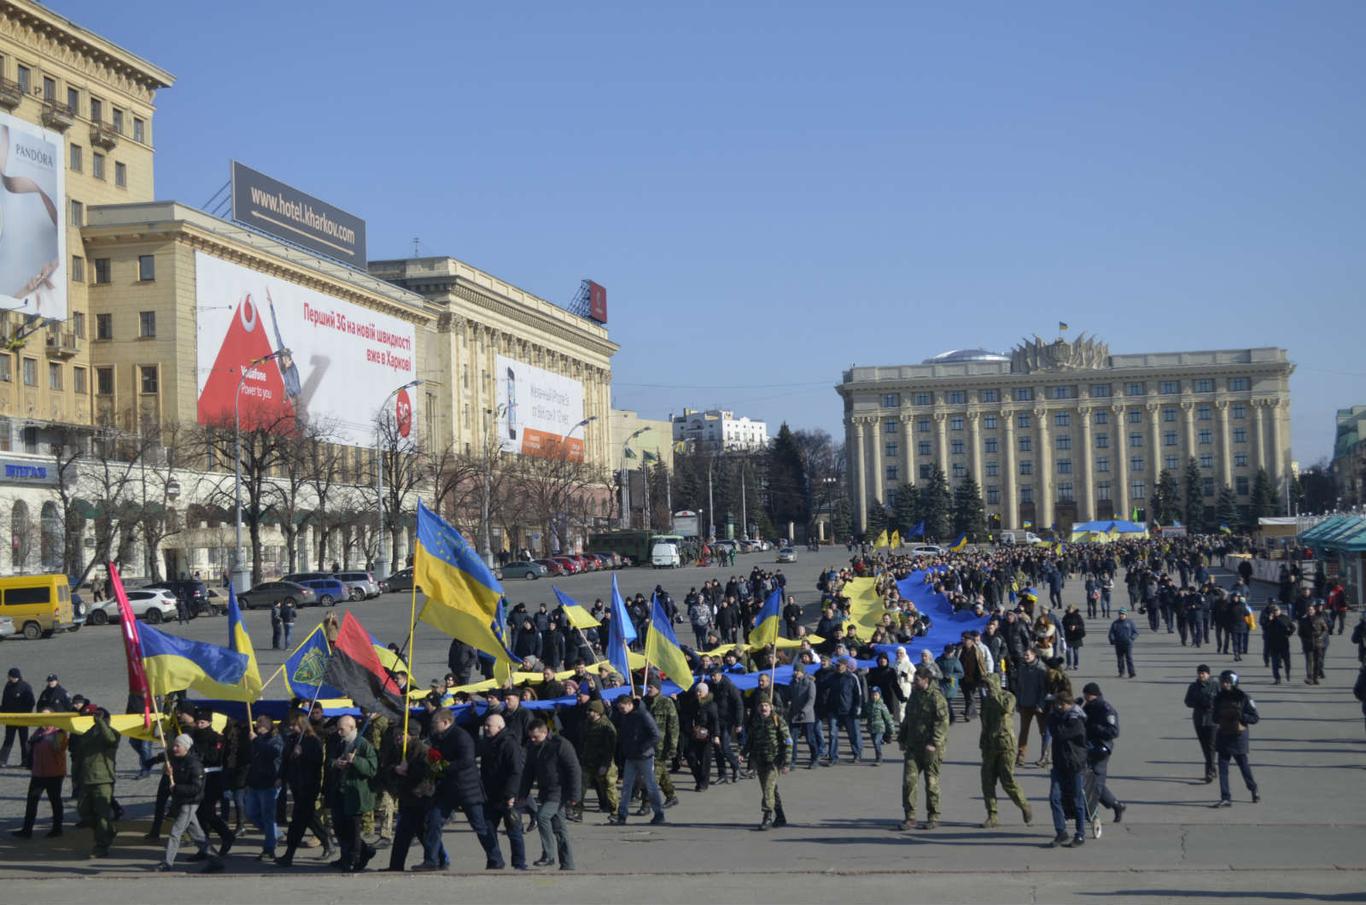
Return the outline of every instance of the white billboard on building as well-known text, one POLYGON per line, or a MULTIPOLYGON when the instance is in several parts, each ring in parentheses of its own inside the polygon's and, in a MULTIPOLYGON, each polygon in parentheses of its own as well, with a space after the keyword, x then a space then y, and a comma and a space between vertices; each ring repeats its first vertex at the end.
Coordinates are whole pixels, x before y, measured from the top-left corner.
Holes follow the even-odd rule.
POLYGON ((498 405, 498 428, 503 451, 550 458, 562 455, 573 461, 582 461, 584 456, 583 428, 574 429, 584 418, 583 386, 579 381, 506 357, 497 356, 495 361, 496 397, 498 405))
MULTIPOLYGON (((243 366, 281 351, 284 355, 250 368, 241 392, 242 423, 246 425, 286 425, 291 418, 310 421, 332 432, 340 443, 373 447, 380 408, 395 389, 416 378, 415 329, 411 323, 197 252, 196 269, 198 384, 198 422, 232 424, 234 401, 243 366)), ((389 403, 401 434, 406 436, 414 422, 414 401, 405 390, 389 403)))
POLYGON ((0 112, 0 309, 57 320, 67 319, 67 283, 65 165, 62 135, 0 112))

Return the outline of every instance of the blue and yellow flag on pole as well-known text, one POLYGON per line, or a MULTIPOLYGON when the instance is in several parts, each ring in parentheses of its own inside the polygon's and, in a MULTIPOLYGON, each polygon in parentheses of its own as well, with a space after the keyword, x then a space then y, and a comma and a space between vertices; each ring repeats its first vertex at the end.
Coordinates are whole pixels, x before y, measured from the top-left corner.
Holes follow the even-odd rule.
POLYGON ((153 696, 163 696, 172 692, 192 689, 208 697, 243 700, 241 687, 249 662, 247 656, 224 647, 168 634, 149 625, 141 625, 139 631, 144 668, 148 682, 148 689, 153 696))
POLYGON ((783 598, 783 589, 776 586, 754 618, 754 627, 750 634, 749 642, 753 647, 760 648, 775 642, 778 637, 781 623, 781 609, 783 598))
POLYGON ((651 620, 645 643, 645 653, 647 661, 657 665, 660 671, 671 681, 686 691, 693 685, 693 678, 687 659, 681 648, 670 621, 655 595, 652 595, 651 620))
POLYGON ((963 532, 949 547, 950 550, 955 551, 962 551, 967 545, 968 536, 966 532, 963 532))
POLYGON ((263 686, 253 645, 243 623, 240 608, 234 591, 230 585, 228 592, 227 616, 229 633, 228 648, 247 657, 247 664, 237 696, 219 695, 223 699, 250 702, 259 699, 263 686))
POLYGON ((636 639, 637 634, 619 590, 617 576, 613 573, 611 591, 611 616, 606 647, 607 658, 616 671, 625 678, 630 675, 628 643, 636 639))
POLYGON ((345 696, 341 691, 326 683, 324 679, 330 656, 330 649, 321 623, 299 644, 286 660, 284 672, 285 681, 293 696, 307 700, 340 698, 345 696))

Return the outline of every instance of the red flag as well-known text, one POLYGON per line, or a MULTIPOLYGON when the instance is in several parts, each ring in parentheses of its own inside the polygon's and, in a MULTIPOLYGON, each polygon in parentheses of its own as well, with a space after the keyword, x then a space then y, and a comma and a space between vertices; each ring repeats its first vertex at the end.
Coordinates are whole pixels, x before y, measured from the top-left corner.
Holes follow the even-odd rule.
POLYGON ((365 712, 386 712, 394 716, 402 716, 405 704, 405 694, 398 684, 393 673, 381 665, 370 635, 352 613, 347 612, 344 617, 324 675, 327 683, 340 690, 365 712))
POLYGON ((150 706, 152 697, 145 672, 137 619, 132 611, 117 569, 114 563, 110 562, 107 567, 113 594, 118 604, 126 656, 129 688, 130 694, 141 694, 144 704, 144 726, 149 729, 151 725, 150 706))

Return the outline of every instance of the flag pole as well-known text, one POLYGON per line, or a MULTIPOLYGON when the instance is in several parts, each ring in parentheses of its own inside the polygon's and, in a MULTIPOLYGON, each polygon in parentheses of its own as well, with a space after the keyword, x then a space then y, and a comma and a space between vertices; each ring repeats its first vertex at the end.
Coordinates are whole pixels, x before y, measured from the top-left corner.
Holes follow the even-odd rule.
POLYGON ((414 553, 414 580, 411 587, 410 602, 410 618, 408 639, 406 644, 408 669, 408 681, 402 690, 402 701, 404 710, 403 721, 402 750, 402 761, 406 763, 406 756, 408 741, 408 733, 411 709, 409 698, 409 689, 413 681, 413 664, 415 660, 413 654, 416 614, 417 573, 418 559, 423 553, 422 544, 417 544, 414 553))
POLYGON ((164 724, 165 717, 164 708, 165 699, 163 695, 158 702, 158 718, 156 722, 157 734, 163 746, 163 768, 170 787, 174 789, 175 783, 174 776, 171 768, 169 750, 165 737, 164 724))
POLYGON ((285 669, 285 664, 282 663, 277 669, 263 685, 262 690, 264 693, 265 688, 269 686, 285 669))

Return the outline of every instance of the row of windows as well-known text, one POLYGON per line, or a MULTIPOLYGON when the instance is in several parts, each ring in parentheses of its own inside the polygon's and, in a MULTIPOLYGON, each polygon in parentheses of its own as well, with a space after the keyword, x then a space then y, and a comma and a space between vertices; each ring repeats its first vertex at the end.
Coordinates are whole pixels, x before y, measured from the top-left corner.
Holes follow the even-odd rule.
MULTIPOLYGON (((20 361, 20 373, 23 385, 31 387, 38 387, 39 364, 37 358, 23 357, 20 361)), ((50 390, 62 390, 64 386, 64 366, 57 362, 49 362, 48 367, 48 385, 50 390)), ((76 394, 86 394, 88 390, 88 377, 87 368, 80 366, 72 366, 72 388, 76 394)), ((0 382, 11 383, 14 379, 14 355, 0 354, 0 382)))
MULTIPOLYGON (((105 154, 95 150, 91 155, 91 174, 96 180, 108 180, 108 162, 105 154)), ((84 172, 84 147, 73 143, 69 145, 68 158, 69 169, 73 172, 80 173, 84 172)), ((115 161, 113 165, 113 177, 116 187, 127 188, 127 165, 120 161, 115 161)))
MULTIPOLYGON (((93 270, 93 283, 97 285, 106 285, 113 282, 113 270, 111 258, 97 258, 92 260, 93 270)), ((154 282, 156 278, 155 255, 138 255, 137 266, 137 281, 143 283, 154 282)), ((71 278, 73 282, 82 283, 86 282, 86 260, 80 256, 73 256, 71 263, 71 278)))
MULTIPOLYGON (((1054 487, 1057 502, 1075 502, 1075 490, 1073 482, 1061 482, 1054 487)), ((1147 498, 1147 482, 1141 479, 1130 482, 1130 499, 1133 504, 1141 503, 1147 498)), ((1000 485, 985 485, 985 504, 990 505, 1000 505, 1002 496, 1000 485)), ((1095 485, 1097 501, 1112 501, 1112 482, 1102 481, 1095 485)), ((1246 477, 1239 477, 1235 479, 1234 491, 1237 496, 1245 497, 1250 494, 1250 480, 1246 477)), ((1203 478, 1201 482, 1201 495, 1208 498, 1216 496, 1217 488, 1214 478, 1203 478)), ((1034 502, 1034 487, 1025 485, 1018 488, 1019 503, 1030 503, 1034 502)), ((887 479, 893 481, 897 480, 897 467, 889 466, 887 470, 887 479)), ((920 473, 921 479, 930 479, 931 471, 923 465, 920 473)), ((953 475, 960 478, 964 475, 953 475)))
MULTIPOLYGON (((1015 416, 1017 428, 1028 430, 1033 428, 1034 419, 1032 413, 1020 413, 1015 416)), ((1072 427, 1072 412, 1056 412, 1052 423, 1056 427, 1072 427)), ((1230 417, 1234 420, 1247 420, 1246 403, 1235 403, 1230 406, 1230 417)), ((964 431, 965 416, 954 415, 947 418, 950 431, 964 431)), ((886 417, 883 421, 884 434, 897 434, 900 427, 900 420, 886 417)), ((982 420, 983 430, 996 430, 999 426, 999 418, 995 415, 983 415, 982 420)), ((1107 426, 1110 422, 1110 412, 1097 412, 1092 414, 1092 423, 1098 426, 1107 426)), ((932 432, 932 420, 928 418, 918 418, 915 423, 916 432, 927 433, 932 432)), ((1126 421, 1131 424, 1143 424, 1143 410, 1133 409, 1126 413, 1126 421)), ((1165 424, 1177 421, 1177 408, 1165 408, 1162 413, 1162 420, 1165 424)), ((1210 406, 1199 406, 1197 410, 1197 421, 1212 421, 1210 406)), ((1209 430, 1202 430, 1202 436, 1210 434, 1209 430)))
MULTIPOLYGON (((1097 457, 1092 464, 1096 474, 1108 474, 1111 470, 1110 459, 1106 457, 1097 457)), ((1018 475, 1028 477, 1034 475, 1034 464, 1032 460, 1020 460, 1017 464, 1018 475)), ((1060 459, 1055 462, 1056 473, 1063 475, 1073 474, 1073 462, 1069 459, 1060 459)), ((985 478, 1000 477, 1000 463, 994 460, 984 463, 985 478)), ((1135 473, 1143 472, 1146 462, 1142 456, 1134 456, 1129 459, 1130 470, 1135 473)), ((1175 472, 1182 466, 1179 457, 1165 457, 1162 466, 1169 471, 1175 472)), ((1213 455, 1202 455, 1198 461, 1198 467, 1207 470, 1214 469, 1213 455)), ((1234 456, 1233 467, 1248 468, 1248 456, 1244 453, 1234 456)), ((967 472, 964 463, 952 463, 951 468, 954 476, 960 477, 967 472)), ((933 463, 923 463, 918 467, 922 477, 928 477, 933 469, 933 463)), ((895 480, 896 465, 886 465, 886 475, 895 480)))
MULTIPOLYGON (((142 118, 128 115, 123 109, 109 104, 110 119, 106 124, 104 118, 106 105, 104 100, 92 94, 88 96, 88 106, 83 107, 82 89, 74 86, 66 86, 64 107, 73 115, 83 115, 83 109, 88 111, 88 118, 93 122, 111 126, 117 134, 124 134, 126 121, 131 120, 133 140, 146 144, 146 123, 142 118)), ((35 68, 21 61, 16 61, 14 81, 26 96, 33 92, 35 68)), ((42 100, 56 105, 60 99, 58 80, 52 76, 41 75, 42 100)), ((0 54, 0 77, 8 77, 8 61, 0 54)))
MULTIPOLYGON (((1216 392, 1218 382, 1213 378, 1199 378, 1184 382, 1178 379, 1153 382, 1158 395, 1179 395, 1183 390, 1183 384, 1188 384, 1190 392, 1202 394, 1216 392)), ((1081 387, 1077 385, 1058 385, 1045 388, 1039 398, 1066 400, 1080 398, 1081 387)), ((1114 384, 1097 382, 1086 387, 1089 398, 1110 398, 1116 395, 1114 384)), ((968 403, 968 390, 947 390, 940 393, 943 404, 963 405, 968 403)), ((1123 394, 1131 398, 1148 395, 1149 385, 1147 381, 1135 381, 1123 384, 1123 394)), ((1035 387, 1016 387, 1009 391, 1009 397, 1018 403, 1032 401, 1036 398, 1035 387)), ((1251 380, 1247 377, 1228 377, 1224 383, 1229 392, 1245 392, 1250 390, 1251 380)), ((981 403, 1000 403, 1002 396, 1001 389, 990 388, 977 390, 977 401, 981 403)), ((935 392, 919 391, 909 395, 913 406, 929 406, 935 403, 935 392)), ((881 404, 885 408, 899 408, 902 403, 902 393, 884 393, 881 404)))
MULTIPOLYGON (((1053 447, 1059 451, 1067 451, 1073 448, 1072 436, 1060 435, 1054 438, 1053 447)), ((1128 435, 1128 444, 1130 449, 1142 449, 1146 443, 1143 432, 1133 432, 1128 435)), ((983 450, 987 455, 1000 453, 1001 443, 995 438, 986 438, 983 442, 983 450)), ((1110 440, 1108 432, 1094 435, 1093 444, 1096 450, 1110 449, 1110 440)), ((1019 452, 1032 452, 1034 448, 1032 436, 1021 436, 1015 441, 1019 452)), ((1202 428, 1197 434, 1197 445, 1208 446, 1213 444, 1212 430, 1202 428)), ((884 444, 884 455, 890 459, 899 456, 900 443, 889 441, 884 444)), ((1179 447, 1178 435, 1174 430, 1163 434, 1162 445, 1166 447, 1179 447)), ((961 439, 951 439, 950 455, 963 455, 966 451, 966 443, 961 439)), ((917 442, 916 448, 918 456, 929 456, 933 454, 931 441, 923 440, 917 442)), ((1246 428, 1235 428, 1232 433, 1234 443, 1244 444, 1248 441, 1246 428)))

